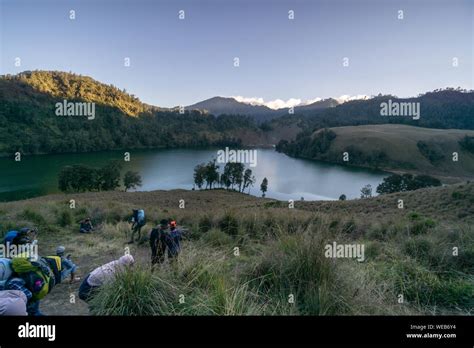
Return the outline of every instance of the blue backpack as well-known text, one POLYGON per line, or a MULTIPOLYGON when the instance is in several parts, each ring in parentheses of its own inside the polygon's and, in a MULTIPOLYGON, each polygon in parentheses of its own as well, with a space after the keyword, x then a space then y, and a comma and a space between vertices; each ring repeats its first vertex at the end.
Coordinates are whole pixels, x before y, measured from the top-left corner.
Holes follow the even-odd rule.
POLYGON ((144 210, 140 209, 142 210, 138 210, 137 215, 137 221, 139 225, 144 225, 145 223, 145 214, 144 210))
POLYGON ((2 243, 6 245, 8 243, 12 244, 14 239, 17 237, 19 232, 14 230, 7 232, 2 243))

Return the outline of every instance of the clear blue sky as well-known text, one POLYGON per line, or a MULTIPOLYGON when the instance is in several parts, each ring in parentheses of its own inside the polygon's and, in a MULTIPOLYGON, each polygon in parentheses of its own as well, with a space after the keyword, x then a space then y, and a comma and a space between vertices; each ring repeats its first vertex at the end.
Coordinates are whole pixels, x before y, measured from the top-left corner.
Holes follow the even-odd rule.
POLYGON ((401 96, 408 96, 447 86, 473 88, 473 57, 474 1, 468 0, 166 0, 0 0, 1 6, 1 74, 37 69, 70 71, 90 76, 102 82, 111 83, 134 94, 147 103, 162 106, 187 105, 216 95, 229 96, 261 97, 267 100, 296 98, 307 99, 330 96, 389 93, 401 96), (131 57, 131 68, 124 67, 124 57, 131 57), (233 57, 240 57, 240 68, 233 67, 233 57), (349 68, 342 67, 342 57, 349 57, 349 68), (185 9, 186 20, 178 20, 178 12, 185 9), (288 10, 295 10, 295 20, 288 20, 288 10), (22 67, 14 67, 15 56, 21 58, 22 67), (452 57, 459 58, 459 67, 452 68, 452 57), (70 9, 76 10, 76 20, 69 20, 70 9), (398 10, 404 10, 404 20, 397 20, 398 10))

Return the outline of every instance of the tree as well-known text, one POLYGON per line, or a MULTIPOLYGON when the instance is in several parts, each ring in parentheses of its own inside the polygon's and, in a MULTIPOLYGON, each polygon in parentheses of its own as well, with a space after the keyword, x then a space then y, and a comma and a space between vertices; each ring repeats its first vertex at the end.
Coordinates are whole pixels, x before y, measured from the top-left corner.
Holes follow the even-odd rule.
POLYGON ((262 197, 265 197, 265 195, 267 191, 268 185, 268 181, 266 177, 262 180, 262 182, 260 186, 260 190, 262 193, 262 197))
POLYGON ((245 170, 243 177, 243 183, 242 192, 244 192, 247 187, 249 187, 249 191, 250 193, 250 188, 255 182, 255 178, 256 177, 252 176, 252 170, 248 168, 248 169, 245 170))
POLYGON ((66 166, 61 170, 58 176, 58 186, 61 191, 66 192, 76 192, 91 191, 97 189, 97 170, 93 168, 84 165, 76 164, 77 165, 66 166))
POLYGON ((120 178, 122 165, 123 164, 116 160, 115 161, 111 161, 99 170, 98 181, 98 185, 99 189, 104 191, 113 190, 120 186, 120 178))
POLYGON ((380 194, 385 194, 397 192, 412 191, 421 188, 436 186, 440 186, 441 182, 437 179, 433 177, 426 175, 422 175, 414 176, 411 174, 402 174, 404 175, 393 174, 383 179, 382 183, 378 185, 376 191, 380 194))
POLYGON ((345 194, 341 194, 339 198, 339 200, 344 201, 347 199, 347 198, 345 194))
POLYGON ((219 174, 218 170, 220 166, 216 165, 216 161, 215 159, 211 161, 205 166, 204 173, 204 178, 206 181, 206 187, 212 188, 213 183, 218 183, 219 179, 219 174))
POLYGON ((361 189, 361 198, 368 198, 372 197, 372 186, 369 184, 365 186, 361 189))
POLYGON ((201 189, 204 183, 205 177, 205 173, 206 169, 204 164, 198 164, 194 169, 194 183, 199 187, 197 188, 201 189))
POLYGON ((243 178, 245 166, 241 163, 229 162, 225 164, 224 170, 224 174, 227 179, 228 177, 228 179, 233 190, 236 184, 240 192, 242 188, 243 178))
POLYGON ((130 189, 134 189, 140 186, 142 186, 142 181, 141 177, 138 172, 128 171, 127 171, 124 176, 123 181, 124 186, 126 191, 130 189))
POLYGON ((224 174, 223 172, 220 177, 220 182, 221 186, 225 187, 227 190, 231 186, 231 182, 228 173, 227 174, 224 170, 224 174))

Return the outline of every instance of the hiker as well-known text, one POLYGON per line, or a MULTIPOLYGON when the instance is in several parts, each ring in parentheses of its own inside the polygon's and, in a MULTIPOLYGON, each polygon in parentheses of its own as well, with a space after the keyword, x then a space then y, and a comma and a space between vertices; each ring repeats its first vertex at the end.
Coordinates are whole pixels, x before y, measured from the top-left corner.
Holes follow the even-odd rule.
POLYGON ((80 278, 79 277, 75 277, 75 274, 77 267, 71 260, 70 255, 64 256, 65 252, 65 247, 63 246, 58 246, 56 250, 56 254, 61 260, 61 281, 64 281, 70 275, 70 279, 69 283, 71 284, 76 280, 80 280, 80 278))
POLYGON ((26 308, 27 303, 27 299, 25 295, 22 291, 14 290, 5 290, 0 292, 0 316, 25 316, 28 314, 26 308))
POLYGON ((86 218, 86 219, 80 222, 80 233, 89 233, 94 230, 93 225, 92 227, 91 219, 90 218, 86 218))
POLYGON ((81 284, 79 290, 79 298, 82 300, 87 302, 91 300, 94 295, 101 286, 113 280, 117 272, 122 270, 129 266, 133 265, 134 259, 131 254, 126 254, 117 260, 110 262, 95 269, 87 275, 81 284))
POLYGON ((35 239, 37 232, 36 228, 31 228, 25 227, 17 231, 13 230, 6 233, 5 238, 4 236, 3 244, 8 247, 10 245, 22 245, 30 243, 32 243, 35 239))
POLYGON ((61 265, 60 258, 56 256, 48 256, 44 257, 39 257, 35 259, 30 259, 26 257, 16 257, 11 260, 11 268, 13 272, 13 277, 6 282, 5 290, 19 290, 24 292, 28 300, 27 307, 28 314, 34 316, 39 316, 44 315, 39 311, 40 300, 50 293, 56 284, 61 283, 61 265))
POLYGON ((132 224, 131 228, 132 232, 131 239, 128 243, 130 244, 134 243, 134 237, 137 232, 138 232, 138 237, 137 242, 140 241, 141 237, 141 231, 142 227, 146 224, 145 217, 145 213, 143 209, 133 209, 132 219, 131 220, 132 224))
POLYGON ((153 228, 150 234, 151 259, 152 266, 157 263, 161 263, 164 261, 164 257, 166 248, 166 238, 168 226, 168 220, 163 219, 160 221, 160 225, 155 228, 153 228))
POLYGON ((171 260, 176 260, 181 250, 182 231, 177 228, 177 224, 175 220, 169 222, 170 230, 170 231, 167 236, 166 242, 168 254, 168 259, 171 260))

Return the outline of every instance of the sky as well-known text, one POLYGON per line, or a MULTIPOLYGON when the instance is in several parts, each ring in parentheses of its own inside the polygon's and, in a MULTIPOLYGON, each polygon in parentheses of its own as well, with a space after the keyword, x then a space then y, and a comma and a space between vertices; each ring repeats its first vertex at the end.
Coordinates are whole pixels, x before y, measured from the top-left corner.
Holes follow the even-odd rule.
POLYGON ((164 107, 187 105, 215 96, 240 96, 242 100, 282 107, 318 98, 368 96, 381 93, 406 97, 445 87, 473 88, 474 83, 474 0, 168 0, 0 0, 0 74, 14 74, 27 70, 62 70, 90 76, 99 81, 125 89, 147 103, 164 107), (16 58, 21 58, 21 66, 15 66, 16 58), (289 11, 294 11, 294 19, 289 19, 289 11), (125 66, 125 58, 130 58, 130 66, 125 66), (70 18, 71 10, 75 11, 75 19, 70 18), (239 58, 239 66, 235 67, 235 58, 239 58), (185 18, 178 18, 183 9, 185 18))

